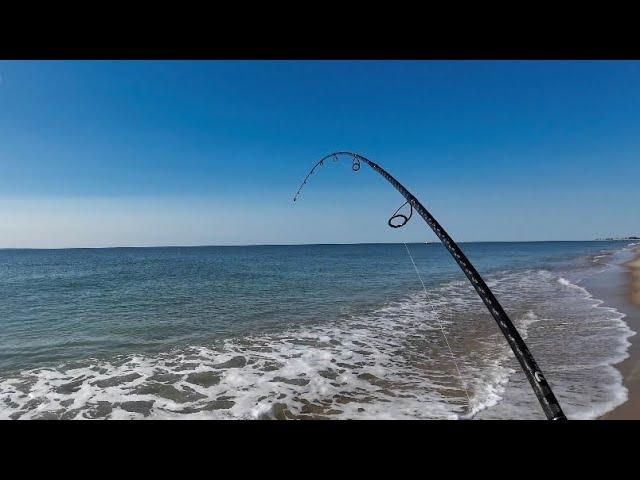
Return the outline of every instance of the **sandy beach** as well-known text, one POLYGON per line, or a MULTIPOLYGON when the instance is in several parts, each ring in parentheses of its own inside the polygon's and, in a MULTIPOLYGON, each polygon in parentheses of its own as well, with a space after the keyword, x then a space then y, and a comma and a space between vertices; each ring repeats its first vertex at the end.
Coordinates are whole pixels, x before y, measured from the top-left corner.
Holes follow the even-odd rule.
MULTIPOLYGON (((610 420, 640 419, 640 333, 630 337, 629 357, 616 366, 624 377, 624 384, 628 390, 628 400, 618 407, 600 418, 610 420)), ((612 301, 618 309, 626 314, 625 321, 634 332, 640 332, 640 247, 636 247, 635 251, 636 255, 634 259, 625 264, 625 282, 623 290, 617 294, 611 293, 605 297, 607 301, 612 301)))

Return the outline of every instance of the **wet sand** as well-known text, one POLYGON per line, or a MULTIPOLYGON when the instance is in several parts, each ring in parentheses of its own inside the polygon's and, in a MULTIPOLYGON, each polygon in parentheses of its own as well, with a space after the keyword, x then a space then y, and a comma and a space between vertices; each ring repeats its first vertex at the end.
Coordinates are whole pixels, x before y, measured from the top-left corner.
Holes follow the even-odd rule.
POLYGON ((601 417, 601 419, 611 420, 640 419, 640 247, 636 247, 635 251, 636 255, 634 259, 623 265, 623 269, 619 273, 618 281, 613 281, 607 286, 603 284, 593 288, 596 297, 605 300, 605 304, 613 306, 627 315, 624 320, 636 334, 629 339, 631 345, 628 351, 629 357, 622 362, 616 365, 623 376, 624 385, 628 388, 628 401, 601 417), (617 286, 618 292, 613 291, 617 286))

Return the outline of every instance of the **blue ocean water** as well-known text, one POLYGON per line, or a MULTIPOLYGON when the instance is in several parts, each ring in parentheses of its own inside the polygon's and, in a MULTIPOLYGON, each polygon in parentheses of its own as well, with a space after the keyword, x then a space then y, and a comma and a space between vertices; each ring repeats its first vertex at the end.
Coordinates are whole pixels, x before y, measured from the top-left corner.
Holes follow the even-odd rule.
MULTIPOLYGON (((453 260, 440 244, 408 244, 425 285, 425 293, 403 244, 133 248, 46 250, 0 250, 0 418, 389 418, 542 418, 541 412, 503 337, 453 260), (439 327, 444 326, 463 376, 458 376, 439 327)), ((625 391, 614 364, 624 358, 631 332, 617 311, 604 305, 579 284, 582 277, 596 274, 629 246, 628 242, 533 242, 529 243, 466 243, 461 246, 518 326, 570 416, 583 419, 597 416, 625 400, 625 391)))

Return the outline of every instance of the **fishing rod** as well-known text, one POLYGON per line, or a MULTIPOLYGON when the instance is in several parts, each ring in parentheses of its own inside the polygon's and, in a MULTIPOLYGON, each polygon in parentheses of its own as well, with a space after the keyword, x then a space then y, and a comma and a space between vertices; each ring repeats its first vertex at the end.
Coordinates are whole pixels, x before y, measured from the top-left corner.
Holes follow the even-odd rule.
POLYGON ((391 217, 388 221, 389 226, 393 228, 401 228, 409 221, 415 209, 444 245, 468 279, 495 320, 521 366, 548 420, 567 420, 551 388, 534 358, 518 331, 488 286, 463 252, 450 236, 423 205, 406 188, 384 169, 374 162, 356 153, 345 151, 340 151, 329 154, 316 163, 307 175, 294 196, 294 202, 298 199, 304 187, 313 173, 330 159, 336 162, 342 157, 350 157, 352 161, 352 170, 358 172, 363 162, 383 177, 406 199, 406 203, 401 206, 391 217), (409 215, 398 213, 407 203, 411 209, 409 215))

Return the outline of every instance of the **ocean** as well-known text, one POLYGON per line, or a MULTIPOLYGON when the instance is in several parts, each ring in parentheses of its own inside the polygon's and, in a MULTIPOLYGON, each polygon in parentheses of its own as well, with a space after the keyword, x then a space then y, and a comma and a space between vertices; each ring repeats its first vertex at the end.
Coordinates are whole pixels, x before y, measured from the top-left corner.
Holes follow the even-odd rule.
MULTIPOLYGON (((407 244, 422 278, 418 278, 404 244, 390 244, 22 250, 0 250, 0 418, 22 419, 177 418, 247 419, 294 418, 375 419, 544 418, 543 412, 497 325, 446 250, 439 244, 407 244), (447 346, 442 328, 458 363, 460 376, 447 346)), ((624 321, 624 314, 605 304, 585 287, 585 280, 616 266, 630 255, 630 242, 578 242, 462 243, 461 247, 494 292, 522 334, 569 418, 596 418, 625 401, 627 393, 615 364, 625 358, 632 332, 624 321)))

